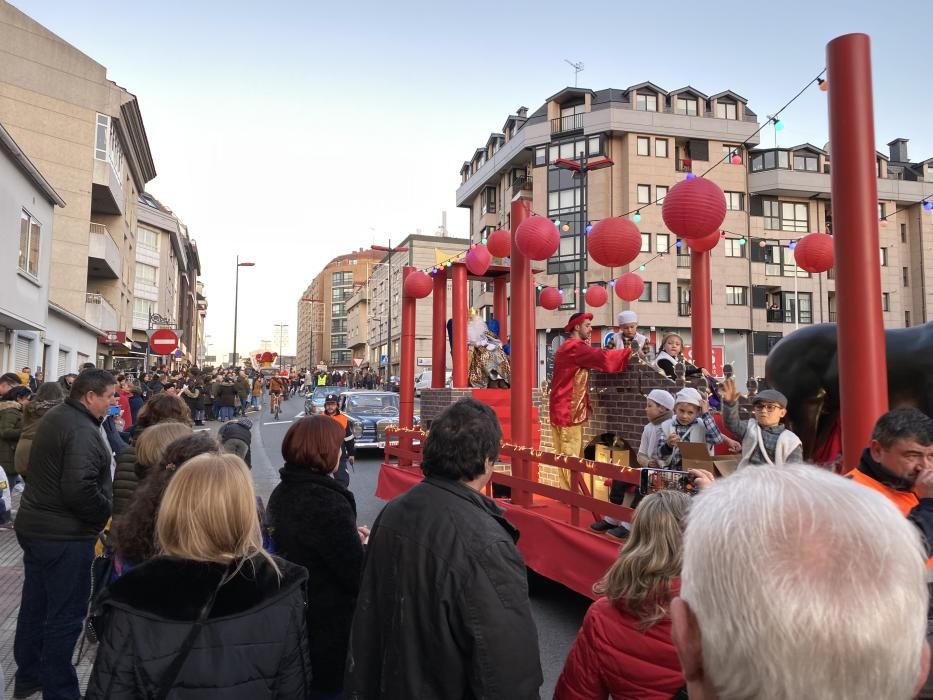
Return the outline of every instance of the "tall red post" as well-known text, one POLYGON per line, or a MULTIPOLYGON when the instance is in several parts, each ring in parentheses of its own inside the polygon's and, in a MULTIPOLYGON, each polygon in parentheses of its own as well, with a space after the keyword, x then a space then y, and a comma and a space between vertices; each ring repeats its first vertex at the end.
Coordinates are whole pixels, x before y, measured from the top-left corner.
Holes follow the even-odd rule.
POLYGON ((452 273, 452 300, 453 334, 452 357, 453 370, 452 377, 454 388, 468 388, 467 327, 468 323, 467 270, 464 264, 456 263, 451 267, 452 273))
MULTIPOLYGON (((417 299, 403 294, 402 302, 400 360, 400 396, 399 427, 411 429, 413 427, 414 407, 415 330, 417 299)), ((403 290, 405 279, 417 268, 405 266, 402 271, 403 290)), ((403 437, 400 441, 402 448, 411 446, 411 438, 403 437)), ((399 459, 399 466, 411 466, 411 461, 406 459, 399 459)))
POLYGON ((710 269, 710 253, 691 251, 691 313, 692 359, 695 366, 710 370, 712 366, 711 274, 710 269))
POLYGON ((441 269, 434 276, 433 280, 432 355, 432 388, 444 388, 446 379, 446 307, 447 277, 445 269, 441 269))
MULTIPOLYGON (((534 370, 535 346, 535 334, 528 332, 529 324, 534 327, 535 300, 532 290, 533 281, 530 261, 520 250, 515 241, 515 233, 518 227, 530 215, 530 201, 520 198, 511 202, 511 300, 513 336, 511 346, 512 385, 510 398, 511 404, 512 443, 530 448, 532 436, 532 378, 534 370)), ((521 478, 530 478, 530 463, 524 459, 512 458, 512 475, 521 478)), ((533 495, 529 492, 515 489, 512 494, 512 501, 518 505, 531 505, 533 495)))
POLYGON ((508 314, 508 301, 507 278, 504 276, 495 277, 494 283, 493 306, 493 313, 494 319, 498 321, 499 327, 499 338, 503 343, 507 342, 509 325, 508 314))
POLYGON ((877 179, 870 49, 870 38, 864 34, 848 34, 835 39, 827 45, 829 131, 832 157, 831 184, 836 275, 838 334, 838 352, 843 460, 846 469, 855 468, 862 451, 868 443, 875 422, 888 408, 885 338, 881 302, 880 257, 877 205, 877 179))

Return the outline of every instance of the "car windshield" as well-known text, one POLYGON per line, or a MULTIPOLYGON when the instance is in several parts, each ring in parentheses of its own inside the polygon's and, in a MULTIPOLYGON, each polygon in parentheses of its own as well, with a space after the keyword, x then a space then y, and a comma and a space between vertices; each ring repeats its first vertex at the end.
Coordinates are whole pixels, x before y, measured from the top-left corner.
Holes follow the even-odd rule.
POLYGON ((399 405, 399 397, 395 394, 362 394, 350 396, 347 402, 347 410, 352 412, 394 414, 398 413, 399 405))
POLYGON ((334 393, 340 395, 346 390, 341 387, 331 386, 319 386, 314 389, 311 399, 323 403, 327 395, 334 393))

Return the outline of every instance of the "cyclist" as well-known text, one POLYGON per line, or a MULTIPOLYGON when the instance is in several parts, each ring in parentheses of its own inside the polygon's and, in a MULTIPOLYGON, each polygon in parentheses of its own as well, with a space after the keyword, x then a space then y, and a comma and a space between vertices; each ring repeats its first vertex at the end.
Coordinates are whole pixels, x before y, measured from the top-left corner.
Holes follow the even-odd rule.
POLYGON ((272 375, 269 380, 270 409, 273 413, 277 412, 277 408, 285 390, 285 383, 281 377, 276 375, 272 375))
POLYGON ((342 447, 340 463, 338 469, 334 474, 334 479, 344 487, 348 487, 350 480, 348 466, 353 466, 355 459, 355 438, 352 424, 346 415, 341 413, 338 407, 339 394, 331 393, 325 396, 324 413, 339 423, 344 429, 345 435, 342 447))

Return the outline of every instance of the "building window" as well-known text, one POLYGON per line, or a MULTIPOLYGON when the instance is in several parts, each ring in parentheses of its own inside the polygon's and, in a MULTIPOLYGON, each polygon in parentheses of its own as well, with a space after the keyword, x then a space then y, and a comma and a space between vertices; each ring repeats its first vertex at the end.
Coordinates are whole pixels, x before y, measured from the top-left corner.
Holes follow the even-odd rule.
POLYGON ((740 258, 745 258, 745 246, 741 244, 740 239, 731 239, 727 238, 724 242, 725 253, 725 257, 740 258))
POLYGON ((742 154, 742 150, 741 146, 736 145, 722 144, 723 161, 727 163, 731 163, 731 158, 736 155, 741 156, 742 154))
POLYGON ((911 319, 910 312, 909 310, 905 310, 904 314, 905 318, 905 327, 910 327, 911 325, 911 319))
POLYGON ((652 282, 646 280, 642 294, 638 300, 646 302, 652 300, 652 282))
POLYGON ((906 244, 907 240, 907 228, 906 224, 900 224, 900 228, 901 242, 906 244))
POLYGON ((638 93, 636 96, 636 109, 639 111, 644 111, 657 112, 658 98, 656 94, 646 94, 638 93))
POLYGON ((879 202, 877 206, 878 208, 878 218, 882 221, 886 219, 886 203, 879 202))
POLYGON ((336 272, 332 273, 332 286, 337 287, 341 287, 352 286, 353 282, 353 273, 349 271, 345 271, 341 272, 336 272))
POLYGON ((807 153, 799 153, 794 155, 793 164, 793 169, 801 171, 818 172, 818 157, 815 155, 807 153))
POLYGON ((24 209, 21 213, 21 222, 18 264, 19 269, 34 277, 38 277, 38 270, 40 249, 41 225, 24 209))
POLYGON ((640 252, 644 253, 651 252, 651 233, 641 233, 641 245, 640 252))
POLYGON ((657 302, 665 303, 669 303, 671 299, 671 284, 668 282, 657 282, 656 285, 657 289, 656 298, 657 302))
POLYGON ((602 136, 592 136, 587 139, 588 148, 587 152, 589 156, 601 155, 603 153, 602 136))
POLYGON ((577 277, 576 273, 560 273, 558 276, 558 288, 563 292, 561 309, 575 308, 576 303, 576 283, 577 277))
POLYGON ((338 365, 342 365, 349 364, 351 358, 351 354, 350 350, 336 350, 331 353, 331 364, 338 365))
POLYGON ((347 336, 344 334, 337 335, 331 335, 331 348, 336 349, 345 348, 347 344, 347 336))
POLYGON ((785 150, 768 150, 753 153, 751 157, 751 171, 754 172, 779 168, 789 168, 789 153, 785 150))
POLYGON ((345 333, 347 330, 347 320, 344 318, 337 319, 332 319, 331 329, 331 333, 345 333))
POLYGON ((718 100, 716 106, 716 117, 722 119, 726 119, 737 120, 737 106, 736 102, 718 100))
POLYGON ((650 185, 640 184, 637 187, 637 202, 646 204, 651 202, 650 191, 650 185))
POLYGON ((492 213, 496 213, 497 209, 496 204, 496 191, 495 187, 484 187, 483 205, 482 214, 492 213))
POLYGON ((762 203, 764 223, 764 228, 770 230, 780 230, 780 209, 777 200, 769 199, 762 199, 762 203))
POLYGON ((686 241, 678 239, 676 249, 677 268, 691 268, 691 251, 686 241))
POLYGON ((885 313, 890 311, 890 296, 888 292, 882 292, 882 309, 885 313))
POLYGON ((909 287, 909 271, 907 267, 902 267, 902 282, 904 287, 909 287))
POLYGON ((807 205, 800 203, 783 202, 781 205, 781 230, 799 232, 808 232, 808 218, 807 205))
POLYGON ((755 331, 752 333, 753 347, 753 354, 758 355, 767 355, 774 346, 782 339, 782 333, 777 333, 761 331, 755 331))
POLYGON ((725 195, 727 206, 727 210, 734 211, 744 211, 744 193, 740 192, 725 191, 725 195))
POLYGON ((726 305, 739 305, 743 306, 747 305, 747 287, 743 286, 732 286, 726 285, 726 305))
POLYGON ((140 226, 137 229, 137 240, 139 247, 157 251, 159 247, 159 242, 160 234, 156 231, 140 226))
POLYGON ((881 266, 888 266, 888 252, 887 248, 883 247, 880 250, 880 262, 881 266))
MULTIPOLYGON (((598 153, 592 151, 593 145, 593 136, 588 139, 581 138, 574 140, 569 140, 556 143, 552 142, 549 147, 548 162, 553 163, 559 158, 570 160, 577 160, 583 153, 587 152, 591 155, 603 155, 602 150, 598 153)), ((600 143, 600 149, 603 149, 603 138, 599 135, 600 143)))
POLYGON ((540 146, 535 148, 535 152, 534 163, 535 166, 543 166, 547 164, 547 146, 540 146))
POLYGON ((157 285, 157 268, 153 266, 136 262, 136 281, 147 284, 153 285, 157 285))
POLYGON ((656 236, 656 252, 660 254, 669 252, 670 242, 670 238, 669 234, 663 233, 657 233, 656 236))
POLYGON ((345 316, 345 308, 344 304, 340 303, 332 304, 332 308, 331 317, 340 317, 345 316))
POLYGON ((690 98, 678 97, 676 100, 676 113, 685 115, 694 116, 698 115, 698 103, 696 98, 690 98))
POLYGON ((662 204, 669 190, 669 186, 656 186, 655 188, 656 204, 662 204))
POLYGON ((659 138, 655 140, 655 157, 668 158, 668 140, 659 138))
POLYGON ((637 137, 637 155, 642 156, 650 156, 650 138, 646 137, 637 137))
POLYGON ((95 154, 95 159, 104 161, 107 160, 107 148, 109 139, 110 121, 110 117, 106 115, 97 114, 96 129, 95 154))

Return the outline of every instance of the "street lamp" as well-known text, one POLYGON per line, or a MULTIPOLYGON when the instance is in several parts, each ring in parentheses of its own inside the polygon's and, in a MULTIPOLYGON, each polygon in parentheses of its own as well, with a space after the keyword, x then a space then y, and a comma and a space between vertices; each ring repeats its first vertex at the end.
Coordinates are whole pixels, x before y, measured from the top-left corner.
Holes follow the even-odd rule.
POLYGON ((289 325, 285 323, 281 322, 273 325, 278 329, 279 341, 279 351, 278 358, 279 356, 280 374, 283 369, 283 358, 282 351, 283 347, 284 331, 289 325))
POLYGON ((371 249, 375 251, 388 252, 388 302, 387 331, 388 340, 387 355, 387 374, 386 381, 391 383, 392 369, 392 339, 391 335, 392 323, 392 255, 395 253, 408 252, 409 248, 405 247, 392 247, 390 239, 387 246, 372 245, 371 249))
POLYGON ((233 360, 232 364, 234 368, 238 365, 237 342, 238 305, 238 291, 239 269, 241 267, 250 267, 255 266, 255 262, 240 262, 238 255, 236 261, 235 303, 234 312, 233 346, 233 360))
POLYGON ((322 300, 308 297, 302 297, 299 301, 312 304, 310 322, 309 358, 309 364, 308 369, 311 370, 316 366, 314 362, 313 351, 313 337, 315 328, 314 319, 314 310, 313 303, 323 303, 322 300))

